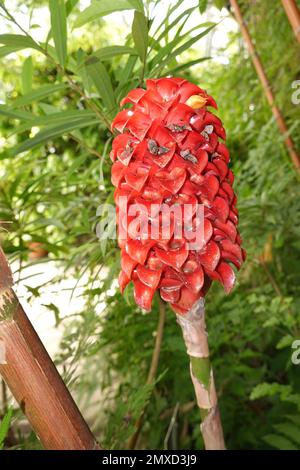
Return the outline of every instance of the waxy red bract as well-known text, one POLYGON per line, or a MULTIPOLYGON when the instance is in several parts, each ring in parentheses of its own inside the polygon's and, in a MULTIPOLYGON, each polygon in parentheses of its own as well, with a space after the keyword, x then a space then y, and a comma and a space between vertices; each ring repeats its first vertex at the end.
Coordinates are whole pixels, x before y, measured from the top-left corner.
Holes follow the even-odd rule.
MULTIPOLYGON (((122 100, 121 105, 131 106, 119 112, 112 124, 112 129, 119 133, 114 140, 110 156, 113 162, 112 181, 116 188, 115 200, 118 214, 136 204, 144 204, 147 216, 146 225, 156 227, 159 234, 157 238, 145 240, 138 234, 138 229, 142 224, 131 216, 127 217, 131 224, 124 237, 118 239, 121 250, 121 269, 119 281, 122 292, 131 280, 134 285, 135 302, 143 309, 150 310, 154 292, 158 290, 162 299, 169 303, 176 313, 185 314, 199 298, 206 294, 213 279, 222 283, 226 292, 230 292, 235 282, 235 275, 231 265, 239 269, 245 258, 245 252, 241 247, 241 239, 237 231, 238 215, 236 204, 237 199, 232 188, 234 177, 228 166, 230 159, 229 152, 225 144, 226 135, 221 120, 206 108, 217 107, 215 101, 201 88, 181 78, 163 78, 147 81, 146 89, 138 88, 132 91, 122 100), (173 214, 169 238, 163 238, 158 214, 161 207, 166 204, 170 206, 175 203, 183 209, 185 203, 192 206, 190 218, 191 232, 199 230, 196 221, 196 205, 204 205, 203 245, 197 249, 192 249, 185 239, 175 240, 174 231, 177 221, 173 214), (201 108, 196 109, 188 104, 193 102, 194 95, 201 108), (120 196, 128 198, 127 206, 121 201, 120 196), (151 214, 151 205, 156 203, 156 210, 151 214)), ((124 216, 119 219, 119 227, 124 231, 124 216)))

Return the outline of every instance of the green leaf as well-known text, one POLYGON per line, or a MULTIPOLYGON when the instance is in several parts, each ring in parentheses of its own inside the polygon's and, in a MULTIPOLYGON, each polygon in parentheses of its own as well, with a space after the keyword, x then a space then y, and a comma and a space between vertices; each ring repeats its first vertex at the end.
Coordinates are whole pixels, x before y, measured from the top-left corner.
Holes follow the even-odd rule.
POLYGON ((25 106, 31 104, 36 101, 39 101, 49 96, 58 91, 60 91, 68 88, 70 86, 67 84, 61 83, 63 84, 51 85, 46 85, 42 86, 39 88, 16 99, 10 104, 10 108, 12 109, 16 108, 20 106, 25 106))
POLYGON ((40 144, 46 143, 48 141, 63 135, 75 129, 81 128, 97 124, 100 121, 97 119, 87 119, 85 118, 77 121, 64 123, 57 126, 50 127, 43 130, 39 132, 33 137, 10 149, 9 154, 13 156, 30 149, 40 144))
MULTIPOLYGON (((182 0, 179 0, 172 5, 173 6, 168 9, 168 18, 170 18, 173 13, 181 6, 182 2, 182 0)), ((156 37, 156 34, 163 28, 164 31, 166 27, 166 19, 167 18, 163 17, 163 21, 159 24, 153 33, 153 37, 156 37)))
MULTIPOLYGON (((160 42, 163 38, 167 38, 167 36, 170 30, 171 30, 175 27, 177 27, 179 26, 179 22, 184 18, 188 19, 188 18, 193 11, 194 11, 196 7, 192 7, 184 11, 178 16, 170 24, 166 25, 165 26, 162 32, 157 39, 154 40, 154 43, 160 42)), ((184 25, 186 21, 185 19, 184 23, 184 25)))
MULTIPOLYGON (((173 53, 178 49, 174 49, 185 39, 183 38, 188 37, 195 28, 193 28, 180 36, 178 33, 178 29, 173 41, 167 42, 166 46, 162 47, 157 54, 152 60, 150 66, 152 70, 156 64, 157 65, 161 64, 163 59, 167 59, 171 56, 169 55, 173 53)), ((201 28, 207 26, 212 26, 212 23, 208 23, 207 22, 196 25, 196 29, 201 28)))
POLYGON ((31 119, 33 118, 33 114, 25 111, 14 111, 9 108, 5 105, 0 105, 0 117, 1 115, 8 118, 24 120, 25 119, 31 119))
POLYGON ((66 5, 66 16, 68 17, 69 15, 77 4, 78 4, 79 0, 67 0, 66 5))
POLYGON ((65 66, 67 55, 67 30, 66 13, 65 0, 49 0, 49 5, 51 17, 51 29, 53 36, 55 47, 60 65, 63 67, 65 66))
MULTIPOLYGON (((166 58, 160 62, 156 68, 152 69, 150 76, 154 76, 156 74, 165 67, 168 63, 179 55, 186 51, 188 49, 195 43, 210 32, 215 26, 215 24, 213 24, 200 33, 194 37, 190 39, 180 46, 173 51, 169 51, 166 58)), ((155 59, 155 63, 159 62, 158 61, 156 55, 155 59)))
POLYGON ((225 6, 225 1, 223 0, 214 0, 214 6, 220 10, 225 6))
POLYGON ((279 435, 271 434, 270 434, 263 437, 264 441, 266 442, 277 449, 282 450, 297 450, 297 448, 287 439, 279 435))
POLYGON ((206 10, 208 2, 208 0, 199 0, 199 10, 202 15, 206 10))
POLYGON ((3 46, 1 47, 0 48, 0 58, 2 58, 12 53, 14 53, 22 49, 21 47, 13 46, 3 46))
POLYGON ((287 347, 291 347, 292 344, 294 340, 294 338, 292 335, 288 334, 284 336, 283 336, 276 345, 276 349, 282 349, 287 347))
POLYGON ((10 425, 13 413, 12 407, 11 409, 10 407, 7 412, 3 418, 0 424, 0 449, 3 449, 5 439, 9 430, 10 425))
POLYGON ((80 13, 75 22, 75 28, 80 27, 87 23, 95 20, 117 11, 121 11, 125 10, 134 9, 138 6, 139 2, 131 0, 103 0, 99 1, 93 1, 90 6, 80 13))
POLYGON ((126 65, 122 71, 122 74, 120 78, 119 84, 116 90, 116 95, 118 99, 119 102, 120 100, 119 94, 122 90, 122 95, 124 96, 125 95, 124 90, 125 87, 131 84, 130 81, 130 77, 133 81, 135 79, 133 78, 132 78, 135 65, 137 61, 137 56, 130 56, 127 61, 126 65))
POLYGON ((143 0, 128 0, 131 5, 132 5, 134 9, 139 11, 143 13, 144 13, 144 7, 143 0))
POLYGON ((32 48, 40 51, 43 52, 42 48, 30 37, 29 36, 12 34, 3 34, 1 35, 0 36, 0 44, 4 44, 6 46, 15 47, 19 49, 21 49, 32 48))
POLYGON ((32 58, 30 55, 24 62, 22 70, 22 88, 23 94, 29 93, 31 91, 32 87, 33 67, 32 58))
POLYGON ((120 46, 117 45, 113 46, 109 46, 99 49, 92 53, 92 57, 93 56, 97 57, 102 60, 107 60, 112 58, 118 55, 123 55, 127 54, 132 55, 137 55, 137 51, 134 49, 130 47, 126 46, 120 46))
POLYGON ((51 126, 49 125, 61 124, 69 122, 73 122, 80 121, 83 119, 92 119, 97 117, 93 111, 83 110, 73 111, 59 111, 52 112, 42 116, 37 116, 16 127, 11 135, 18 133, 18 134, 30 129, 33 127, 37 127, 46 125, 51 126))
POLYGON ((112 110, 116 105, 113 88, 110 77, 104 65, 99 61, 97 62, 86 65, 87 74, 90 76, 99 94, 108 110, 112 110))
POLYGON ((138 11, 135 11, 134 18, 132 26, 132 34, 135 46, 136 49, 142 61, 145 62, 147 52, 148 44, 148 24, 147 19, 144 14, 138 11))
POLYGON ((300 428, 300 416, 298 415, 287 415, 286 417, 290 420, 300 428))

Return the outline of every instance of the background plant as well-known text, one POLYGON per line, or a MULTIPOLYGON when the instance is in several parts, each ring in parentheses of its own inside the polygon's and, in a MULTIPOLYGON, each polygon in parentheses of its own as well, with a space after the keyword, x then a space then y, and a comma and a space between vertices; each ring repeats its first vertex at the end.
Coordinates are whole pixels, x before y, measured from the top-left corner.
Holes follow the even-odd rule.
MULTIPOLYGON (((0 35, 1 78, 0 197, 0 239, 5 251, 21 266, 17 278, 28 287, 28 298, 42 297, 45 285, 32 288, 23 268, 33 262, 28 260, 31 242, 40 242, 49 255, 41 260, 41 270, 47 270, 47 263, 54 260, 61 268, 51 282, 70 276, 80 279, 81 289, 74 288, 73 295, 83 295, 86 307, 71 317, 65 317, 64 305, 48 305, 50 315, 55 315, 57 324, 63 323, 65 332, 57 359, 68 383, 91 418, 91 425, 104 446, 123 449, 134 431, 134 422, 147 403, 145 422, 139 446, 147 448, 197 448, 201 447, 198 419, 188 375, 188 364, 179 330, 172 314, 168 312, 158 378, 154 388, 145 385, 156 331, 158 305, 146 316, 133 305, 130 288, 124 301, 113 286, 120 265, 114 241, 98 241, 95 231, 98 204, 113 201, 109 161, 110 137, 109 124, 121 98, 132 88, 142 84, 146 78, 170 74, 181 75, 207 89, 220 103, 220 114, 227 131, 239 198, 240 222, 248 259, 235 292, 226 298, 218 286, 214 286, 207 299, 209 340, 216 374, 226 440, 229 448, 300 448, 299 397, 299 370, 290 361, 292 340, 300 337, 299 290, 299 185, 255 73, 237 31, 230 33, 226 51, 211 49, 213 37, 223 26, 222 22, 216 27, 208 19, 212 14, 218 20, 231 15, 228 9, 212 10, 212 3, 221 9, 226 2, 167 2, 164 11, 158 2, 94 0, 86 9, 77 1, 27 2, 1 4, 1 20, 8 32, 0 35), (124 10, 128 24, 123 25, 107 14, 116 9, 118 19, 124 10), (50 31, 36 27, 36 19, 42 12, 50 31), (167 443, 166 436, 174 412, 177 418, 167 443), (227 64, 215 60, 213 56, 225 54, 227 64), (99 314, 99 303, 106 305, 99 314)), ((295 143, 299 151, 299 106, 291 104, 292 82, 300 77, 298 48, 280 2, 247 0, 240 3, 295 143)), ((15 434, 14 441, 6 444, 29 449, 36 446, 35 437, 15 434)), ((22 416, 16 409, 13 428, 22 416)))

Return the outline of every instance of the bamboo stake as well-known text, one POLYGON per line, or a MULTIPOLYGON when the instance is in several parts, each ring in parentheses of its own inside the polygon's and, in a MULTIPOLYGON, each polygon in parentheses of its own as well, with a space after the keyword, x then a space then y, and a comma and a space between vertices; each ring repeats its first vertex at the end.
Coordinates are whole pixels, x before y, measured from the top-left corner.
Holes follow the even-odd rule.
POLYGON ((217 395, 215 387, 213 372, 209 356, 209 351, 205 321, 205 316, 204 299, 200 298, 194 305, 188 313, 184 315, 177 315, 177 321, 181 327, 187 351, 190 358, 190 372, 195 392, 198 407, 199 407, 202 422, 200 428, 203 438, 206 450, 226 450, 225 446, 221 420, 218 405, 217 395))
POLYGON ((0 247, 0 345, 2 353, 0 364, 0 373, 18 402, 45 448, 51 450, 100 450, 100 449, 53 363, 26 315, 19 301, 12 288, 13 284, 11 272, 3 252, 0 247))
POLYGON ((300 43, 300 11, 297 5, 295 0, 281 0, 282 4, 284 8, 289 21, 291 25, 295 35, 299 43, 300 43))
POLYGON ((252 41, 249 31, 243 17, 237 1, 235 0, 229 0, 234 11, 234 14, 239 25, 254 66, 261 82, 267 99, 271 107, 272 112, 277 122, 278 127, 281 133, 284 137, 284 141, 288 152, 295 168, 298 173, 300 173, 300 158, 294 146, 293 140, 291 138, 288 134, 288 129, 280 110, 275 102, 275 98, 259 56, 252 41))

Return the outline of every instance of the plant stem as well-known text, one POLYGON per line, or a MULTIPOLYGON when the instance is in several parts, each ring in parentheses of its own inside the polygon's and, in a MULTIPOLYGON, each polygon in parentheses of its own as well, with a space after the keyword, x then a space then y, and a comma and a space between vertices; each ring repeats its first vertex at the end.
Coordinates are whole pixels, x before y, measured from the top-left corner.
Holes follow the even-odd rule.
POLYGON ((190 371, 193 384, 202 422, 200 428, 203 438, 206 450, 225 450, 225 446, 221 421, 218 407, 217 398, 212 367, 209 357, 209 351, 205 321, 204 299, 200 298, 194 305, 188 313, 184 315, 177 315, 177 321, 181 327, 188 355, 190 356, 190 371))
MULTIPOLYGON (((163 336, 165 322, 166 316, 166 312, 165 303, 159 298, 159 317, 158 322, 156 339, 154 348, 150 367, 146 383, 148 385, 152 385, 156 377, 159 361, 160 355, 163 336)), ((136 430, 134 434, 130 440, 128 445, 129 449, 134 450, 136 446, 143 425, 145 413, 145 408, 139 418, 136 424, 136 430)))

